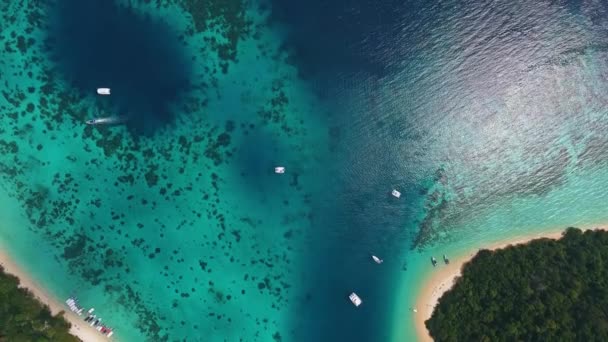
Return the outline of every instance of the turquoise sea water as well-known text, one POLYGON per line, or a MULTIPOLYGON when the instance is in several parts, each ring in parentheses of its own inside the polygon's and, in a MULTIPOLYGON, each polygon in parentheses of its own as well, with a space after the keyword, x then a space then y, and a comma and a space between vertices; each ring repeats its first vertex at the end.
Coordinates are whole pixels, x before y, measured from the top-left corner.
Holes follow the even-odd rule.
POLYGON ((359 1, 264 2, 220 1, 6 1, 1 3, 0 96, 1 245, 60 299, 76 293, 84 307, 93 306, 123 341, 401 341, 414 339, 411 311, 420 282, 431 270, 429 256, 456 253, 510 236, 562 226, 587 226, 608 221, 605 209, 608 178, 608 126, 606 5, 573 1, 565 4, 544 2, 386 2, 381 5, 359 1), (86 118, 117 113, 131 118, 126 126, 92 127, 84 125, 86 118), (355 290, 365 303, 356 310, 346 298, 355 290), (95 95, 95 87, 112 87, 109 98, 95 95), (371 252, 386 260, 380 267, 371 262, 371 252), (284 176, 272 173, 276 165, 287 166, 284 176), (394 187, 403 193, 399 201, 389 195, 394 187))

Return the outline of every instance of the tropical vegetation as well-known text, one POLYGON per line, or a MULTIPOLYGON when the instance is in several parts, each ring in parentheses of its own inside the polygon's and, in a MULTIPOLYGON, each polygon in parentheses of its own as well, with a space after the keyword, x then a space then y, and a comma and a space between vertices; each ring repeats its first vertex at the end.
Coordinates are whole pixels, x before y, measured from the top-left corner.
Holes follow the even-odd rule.
POLYGON ((608 232, 597 230, 582 231, 575 228, 568 228, 559 240, 538 239, 522 245, 512 246, 494 251, 482 250, 462 268, 462 275, 455 282, 454 286, 442 296, 430 319, 425 323, 434 341, 608 341, 608 232))
POLYGON ((47 341, 60 342, 77 342, 81 340, 69 334, 70 325, 62 316, 60 312, 58 315, 52 315, 48 306, 37 300, 29 290, 19 287, 19 279, 16 277, 4 272, 4 268, 0 265, 0 342, 43 342, 47 341))

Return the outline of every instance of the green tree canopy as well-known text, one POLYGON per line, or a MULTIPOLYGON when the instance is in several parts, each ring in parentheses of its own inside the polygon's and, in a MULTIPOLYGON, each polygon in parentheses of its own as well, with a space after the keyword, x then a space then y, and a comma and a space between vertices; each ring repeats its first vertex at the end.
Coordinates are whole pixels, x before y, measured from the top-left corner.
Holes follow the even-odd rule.
POLYGON ((5 273, 3 267, 0 265, 0 342, 8 341, 39 342, 53 341, 54 342, 76 342, 81 341, 76 337, 69 334, 70 324, 65 320, 61 314, 53 316, 48 306, 38 301, 29 290, 18 287, 19 281, 17 277, 5 273))
POLYGON ((608 232, 588 230, 584 232, 575 228, 568 228, 559 240, 538 239, 522 245, 512 246, 495 251, 482 250, 462 268, 462 275, 455 282, 454 286, 442 296, 430 319, 425 323, 434 341, 608 341, 608 232))

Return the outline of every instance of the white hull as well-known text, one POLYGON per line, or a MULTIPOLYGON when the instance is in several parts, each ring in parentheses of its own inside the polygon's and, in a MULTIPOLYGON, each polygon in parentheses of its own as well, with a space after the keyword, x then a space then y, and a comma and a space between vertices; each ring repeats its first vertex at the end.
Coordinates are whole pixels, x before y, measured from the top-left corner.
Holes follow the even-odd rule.
POLYGON ((362 303, 362 301, 358 295, 354 292, 349 295, 349 298, 353 304, 357 307, 361 305, 362 303))
POLYGON ((392 190, 391 194, 395 197, 398 198, 400 198, 401 194, 400 192, 396 190, 392 190))
POLYGON ((97 88, 97 94, 102 95, 110 95, 111 93, 111 92, 110 88, 97 88))
POLYGON ((374 255, 372 255, 372 259, 378 264, 380 264, 384 261, 383 260, 374 255))
POLYGON ((280 174, 281 174, 285 173, 285 167, 279 166, 280 167, 275 167, 275 173, 280 174))
POLYGON ((127 121, 128 120, 124 117, 114 116, 110 117, 96 118, 89 120, 86 121, 86 124, 91 125, 114 125, 123 123, 127 121))

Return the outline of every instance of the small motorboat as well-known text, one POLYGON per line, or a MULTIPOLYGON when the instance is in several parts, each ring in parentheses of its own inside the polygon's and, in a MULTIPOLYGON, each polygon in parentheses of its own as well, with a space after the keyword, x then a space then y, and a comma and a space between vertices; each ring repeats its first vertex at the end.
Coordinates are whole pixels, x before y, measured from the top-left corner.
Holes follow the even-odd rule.
POLYGON ((361 305, 362 304, 362 300, 360 298, 357 294, 353 292, 349 296, 349 298, 353 304, 357 307, 361 305))
POLYGON ((397 198, 400 198, 401 194, 400 192, 395 189, 393 189, 391 193, 392 195, 393 196, 397 198))
POLYGON ((434 267, 436 266, 437 262, 436 258, 435 257, 431 257, 431 261, 434 267))
POLYGON ((274 173, 281 174, 285 173, 285 167, 279 166, 277 167, 275 167, 274 171, 276 172, 274 173))
POLYGON ((124 123, 127 121, 127 117, 115 116, 111 116, 109 117, 103 117, 91 119, 86 121, 86 124, 91 125, 116 125, 124 123))
POLYGON ((380 264, 384 261, 383 260, 374 255, 372 255, 372 259, 378 264, 380 264))
POLYGON ((111 337, 113 334, 113 330, 110 330, 108 334, 107 333, 107 337, 111 337))
POLYGON ((449 264, 450 261, 449 260, 445 254, 444 253, 443 258, 445 264, 449 264))
POLYGON ((102 95, 110 95, 111 91, 110 88, 97 88, 97 94, 102 95))

